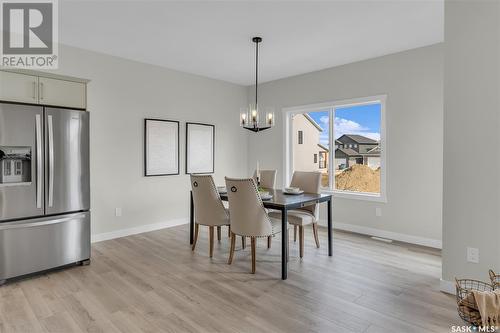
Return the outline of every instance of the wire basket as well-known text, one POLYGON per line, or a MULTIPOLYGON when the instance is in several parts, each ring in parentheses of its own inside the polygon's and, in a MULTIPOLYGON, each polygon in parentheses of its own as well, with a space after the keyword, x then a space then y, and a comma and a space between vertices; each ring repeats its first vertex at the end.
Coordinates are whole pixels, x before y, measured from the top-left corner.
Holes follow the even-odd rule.
POLYGON ((493 286, 487 283, 481 281, 469 279, 456 279, 456 292, 458 311, 459 315, 463 320, 472 325, 477 326, 481 326, 482 322, 480 313, 472 291, 493 291, 493 286))
POLYGON ((491 283, 493 287, 493 289, 500 289, 500 274, 496 274, 493 270, 490 269, 489 271, 489 275, 491 280, 491 283))

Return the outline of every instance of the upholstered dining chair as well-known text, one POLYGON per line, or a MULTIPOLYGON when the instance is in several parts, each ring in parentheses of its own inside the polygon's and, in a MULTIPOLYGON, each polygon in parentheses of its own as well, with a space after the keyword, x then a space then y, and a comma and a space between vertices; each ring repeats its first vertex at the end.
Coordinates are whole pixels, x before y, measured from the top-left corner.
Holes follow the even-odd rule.
MULTIPOLYGON (((299 249, 300 258, 303 258, 304 248, 304 226, 312 224, 313 234, 317 248, 320 247, 318 235, 318 230, 317 223, 319 215, 319 208, 317 203, 312 205, 289 211, 287 217, 289 223, 294 226, 294 242, 296 239, 296 232, 298 227, 299 233, 299 249)), ((295 171, 292 177, 290 187, 298 187, 305 192, 319 194, 321 186, 321 177, 323 175, 319 172, 313 172, 295 171)), ((270 216, 274 218, 280 218, 282 213, 274 211, 269 213, 270 216)))
MULTIPOLYGON (((275 187, 276 178, 277 170, 259 170, 260 176, 260 186, 267 189, 274 189, 275 187)), ((268 248, 271 248, 272 236, 268 236, 268 248)), ((257 172, 255 169, 253 176, 254 181, 257 183, 257 172)))
MULTIPOLYGON (((260 186, 264 188, 270 189, 274 189, 275 185, 277 170, 260 170, 260 186)), ((257 171, 255 170, 253 175, 253 179, 257 182, 257 171)))
POLYGON ((269 217, 260 197, 255 181, 251 178, 247 179, 234 179, 226 177, 226 187, 228 192, 229 208, 231 219, 231 244, 228 264, 232 263, 234 255, 236 236, 250 237, 251 241, 252 273, 254 275, 256 268, 256 239, 262 237, 269 237, 281 232, 281 220, 269 217))
POLYGON ((194 251, 197 243, 200 225, 208 226, 209 230, 209 254, 210 258, 213 257, 214 229, 216 226, 218 239, 220 242, 221 232, 221 226, 229 226, 229 212, 224 206, 211 175, 191 175, 191 183, 195 212, 195 228, 194 239, 192 249, 194 251))

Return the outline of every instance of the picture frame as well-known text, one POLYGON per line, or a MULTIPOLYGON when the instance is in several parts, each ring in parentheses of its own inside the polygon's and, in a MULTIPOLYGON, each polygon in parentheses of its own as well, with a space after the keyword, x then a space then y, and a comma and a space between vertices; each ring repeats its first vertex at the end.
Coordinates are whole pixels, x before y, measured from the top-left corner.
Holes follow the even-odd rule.
POLYGON ((186 122, 186 156, 185 154, 186 161, 185 168, 186 166, 186 174, 209 174, 215 172, 215 134, 216 130, 215 125, 202 123, 190 122, 186 122))
POLYGON ((179 121, 151 118, 146 118, 144 121, 144 177, 159 176, 180 175, 180 158, 179 154, 180 148, 180 128, 179 121))

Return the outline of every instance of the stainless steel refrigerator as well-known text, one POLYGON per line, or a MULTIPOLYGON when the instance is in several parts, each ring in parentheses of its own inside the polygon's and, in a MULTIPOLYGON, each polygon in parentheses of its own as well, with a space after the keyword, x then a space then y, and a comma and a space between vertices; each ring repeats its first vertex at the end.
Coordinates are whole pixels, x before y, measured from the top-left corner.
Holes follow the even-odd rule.
POLYGON ((8 279, 78 262, 87 262, 90 257, 90 195, 89 172, 89 112, 77 110, 7 103, 0 103, 0 284, 8 279))

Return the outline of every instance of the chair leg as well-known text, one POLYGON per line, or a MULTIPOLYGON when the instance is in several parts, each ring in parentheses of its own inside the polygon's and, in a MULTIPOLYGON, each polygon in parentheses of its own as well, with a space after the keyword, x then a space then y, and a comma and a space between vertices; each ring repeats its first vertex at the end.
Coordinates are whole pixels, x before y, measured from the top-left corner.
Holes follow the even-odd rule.
POLYGON ((297 236, 297 225, 294 225, 294 242, 296 242, 297 236))
POLYGON ((241 236, 242 240, 242 249, 245 249, 246 247, 246 238, 245 236, 241 236))
POLYGON ((271 248, 272 236, 268 236, 267 241, 267 246, 269 250, 271 248))
POLYGON ((196 223, 195 225, 194 238, 192 247, 192 251, 196 250, 195 249, 198 238, 199 228, 199 224, 196 223))
POLYGON ((317 223, 314 223, 312 224, 313 228, 313 233, 315 240, 317 248, 320 248, 320 246, 318 234, 318 227, 317 223))
POLYGON ((209 228, 209 257, 211 258, 213 257, 213 253, 214 237, 214 228, 215 227, 211 226, 209 228))
POLYGON ((303 258, 304 248, 304 228, 303 226, 299 226, 299 238, 300 254, 300 258, 303 258))
POLYGON ((235 234, 231 234, 231 240, 230 253, 229 257, 228 264, 232 264, 235 248, 235 242, 236 238, 235 234))
POLYGON ((251 237, 251 248, 252 266, 252 274, 255 274, 256 268, 256 239, 255 237, 251 237))
POLYGON ((221 226, 217 226, 217 237, 219 244, 221 241, 221 226))

